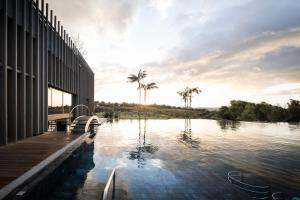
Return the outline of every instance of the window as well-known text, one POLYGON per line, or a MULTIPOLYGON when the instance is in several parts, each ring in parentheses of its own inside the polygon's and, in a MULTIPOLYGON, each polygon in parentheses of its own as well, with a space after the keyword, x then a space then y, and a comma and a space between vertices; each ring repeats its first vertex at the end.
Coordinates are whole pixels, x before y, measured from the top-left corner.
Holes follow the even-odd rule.
POLYGON ((49 89, 48 87, 48 111, 49 115, 54 114, 60 114, 69 113, 72 105, 72 95, 56 89, 50 87, 49 89))

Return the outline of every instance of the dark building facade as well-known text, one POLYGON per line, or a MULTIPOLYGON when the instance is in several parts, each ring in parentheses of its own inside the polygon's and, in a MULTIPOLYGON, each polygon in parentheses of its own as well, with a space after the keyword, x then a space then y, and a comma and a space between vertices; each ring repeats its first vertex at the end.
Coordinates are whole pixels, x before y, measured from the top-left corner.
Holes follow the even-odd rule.
POLYGON ((0 0, 0 145, 4 145, 10 143, 29 137, 41 134, 48 130, 48 88, 52 88, 70 94, 72 99, 71 107, 80 104, 85 104, 93 111, 94 93, 94 74, 86 62, 61 24, 49 9, 48 4, 44 5, 44 1, 34 0, 0 0))

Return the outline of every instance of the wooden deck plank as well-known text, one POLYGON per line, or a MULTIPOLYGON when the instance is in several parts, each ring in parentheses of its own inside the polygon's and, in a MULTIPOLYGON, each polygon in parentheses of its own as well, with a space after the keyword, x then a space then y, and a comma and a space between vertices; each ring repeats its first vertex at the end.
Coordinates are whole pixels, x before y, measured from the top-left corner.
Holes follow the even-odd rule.
POLYGON ((73 134, 60 133, 54 132, 56 133, 47 133, 37 136, 29 138, 13 144, 9 144, 5 146, 0 146, 0 188, 8 184, 45 159, 49 156, 57 151, 80 136, 81 135, 73 134))

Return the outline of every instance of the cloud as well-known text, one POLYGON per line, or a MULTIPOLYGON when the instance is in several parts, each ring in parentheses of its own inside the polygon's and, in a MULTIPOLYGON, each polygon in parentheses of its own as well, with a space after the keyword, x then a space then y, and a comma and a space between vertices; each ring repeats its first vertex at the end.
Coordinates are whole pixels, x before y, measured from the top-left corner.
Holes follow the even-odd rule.
POLYGON ((142 5, 142 1, 136 0, 120 0, 116 1, 106 0, 68 0, 60 1, 48 0, 51 8, 53 8, 59 19, 63 19, 63 23, 70 29, 75 30, 74 32, 80 32, 80 29, 87 29, 90 31, 98 31, 103 34, 110 34, 121 35, 125 33, 129 29, 132 24, 134 24, 134 20, 138 12, 139 7, 142 5))
MULTIPOLYGON (((209 1, 201 0, 191 0, 187 2, 179 0, 120 0, 116 1, 108 0, 65 0, 61 1, 49 0, 59 18, 65 26, 70 28, 71 33, 79 33, 84 42, 89 53, 87 59, 95 72, 95 89, 96 99, 115 101, 132 101, 137 100, 136 85, 126 83, 126 77, 131 73, 137 73, 138 67, 143 66, 148 72, 150 81, 157 82, 161 87, 157 91, 159 98, 156 103, 179 104, 180 100, 175 92, 186 85, 198 86, 205 91, 201 97, 201 106, 208 105, 212 106, 221 105, 233 98, 237 99, 244 98, 250 100, 269 100, 274 103, 288 99, 286 94, 299 95, 297 88, 284 90, 270 93, 266 93, 271 86, 281 85, 285 86, 299 82, 300 78, 300 14, 300 3, 294 0, 279 1, 267 0, 241 0, 223 1, 213 0, 209 1)), ((152 102, 156 102, 154 98, 149 97, 152 102)))
POLYGON ((291 95, 300 94, 300 83, 298 82, 299 83, 295 82, 297 83, 280 84, 268 87, 262 91, 266 94, 273 95, 291 95))
MULTIPOLYGON (((184 28, 177 27, 181 30, 181 39, 180 47, 173 50, 170 54, 183 59, 190 59, 218 50, 222 51, 233 47, 238 43, 246 38, 250 38, 254 35, 259 35, 265 32, 276 32, 300 26, 300 11, 299 13, 300 5, 297 1, 292 0, 282 1, 276 1, 268 0, 264 1, 256 0, 250 1, 234 1, 230 3, 224 2, 209 1, 204 3, 199 1, 199 5, 194 5, 194 10, 199 10, 202 14, 202 20, 193 20, 193 23, 187 22, 188 26, 179 25, 184 28)), ((187 14, 192 11, 185 11, 187 14)))
MULTIPOLYGON (((201 55, 197 58, 188 60, 186 59, 180 59, 180 57, 168 59, 159 64, 159 68, 166 68, 166 71, 171 69, 173 70, 196 72, 201 74, 215 72, 219 72, 226 70, 236 70, 239 68, 245 68, 256 71, 261 71, 271 64, 278 65, 278 62, 271 62, 276 58, 281 60, 281 68, 285 68, 291 64, 295 65, 300 64, 299 56, 300 46, 300 28, 295 28, 277 32, 263 33, 261 35, 242 41, 233 48, 222 51, 216 51, 205 55, 201 55), (289 57, 285 58, 288 53, 289 57), (295 50, 292 55, 290 53, 295 50), (276 56, 273 56, 275 52, 276 56), (250 68, 246 67, 250 65, 250 68), (283 51, 278 51, 283 49, 283 51)), ((148 64, 152 67, 153 67, 153 64, 148 64)), ((268 68, 274 68, 274 66, 268 68)))
POLYGON ((156 8, 160 14, 161 18, 166 18, 167 16, 167 12, 168 8, 172 5, 173 0, 154 0, 150 1, 152 6, 156 8))

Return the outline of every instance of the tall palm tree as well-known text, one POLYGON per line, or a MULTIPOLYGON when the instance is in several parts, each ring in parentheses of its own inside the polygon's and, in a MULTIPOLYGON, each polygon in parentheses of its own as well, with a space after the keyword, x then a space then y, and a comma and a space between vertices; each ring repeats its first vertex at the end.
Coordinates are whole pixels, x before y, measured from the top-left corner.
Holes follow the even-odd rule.
POLYGON ((139 104, 141 104, 141 92, 142 86, 141 88, 142 81, 147 75, 145 70, 139 70, 138 74, 137 75, 133 74, 130 74, 128 78, 127 76, 129 82, 133 83, 136 82, 138 83, 139 97, 139 104))
POLYGON ((147 90, 158 89, 158 87, 156 83, 152 82, 147 84, 142 84, 141 86, 144 90, 144 102, 146 105, 147 90))
POLYGON ((185 105, 185 108, 187 108, 188 104, 188 94, 186 90, 182 90, 184 91, 179 91, 177 92, 181 97, 184 101, 185 105))
POLYGON ((186 89, 188 93, 189 102, 189 106, 191 109, 193 93, 196 93, 198 95, 202 92, 198 87, 190 88, 187 87, 186 89))

